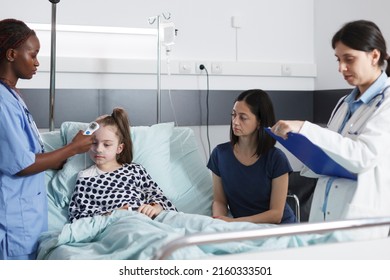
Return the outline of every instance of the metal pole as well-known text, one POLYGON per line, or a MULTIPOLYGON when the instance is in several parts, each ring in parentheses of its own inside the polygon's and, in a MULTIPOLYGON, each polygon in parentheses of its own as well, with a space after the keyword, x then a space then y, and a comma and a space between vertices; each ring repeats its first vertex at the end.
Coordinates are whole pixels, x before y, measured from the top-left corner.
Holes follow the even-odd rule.
POLYGON ((55 70, 56 63, 55 65, 56 59, 56 4, 60 2, 60 0, 50 0, 48 1, 52 3, 52 11, 51 32, 51 57, 50 78, 50 99, 49 106, 50 104, 49 121, 49 130, 52 131, 54 130, 54 116, 55 94, 55 74, 56 68, 55 70))
POLYGON ((160 16, 161 15, 157 16, 157 123, 160 123, 161 121, 161 51, 160 32, 160 16))
POLYGON ((157 123, 161 123, 161 49, 160 34, 160 30, 161 16, 164 16, 165 20, 169 20, 171 16, 169 12, 167 17, 164 13, 161 15, 149 18, 149 23, 152 24, 156 21, 157 21, 157 123))

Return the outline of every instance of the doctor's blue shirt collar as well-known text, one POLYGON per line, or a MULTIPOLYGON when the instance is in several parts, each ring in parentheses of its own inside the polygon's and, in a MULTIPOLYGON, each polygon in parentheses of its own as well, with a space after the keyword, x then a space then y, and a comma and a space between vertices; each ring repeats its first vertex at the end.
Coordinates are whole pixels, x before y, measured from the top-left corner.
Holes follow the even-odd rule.
POLYGON ((382 73, 377 79, 366 91, 358 100, 355 100, 356 95, 359 93, 359 90, 356 86, 353 90, 350 95, 347 96, 345 100, 348 104, 352 113, 356 111, 359 106, 364 103, 367 104, 375 97, 380 93, 383 87, 386 82, 388 77, 386 73, 383 70, 382 73))

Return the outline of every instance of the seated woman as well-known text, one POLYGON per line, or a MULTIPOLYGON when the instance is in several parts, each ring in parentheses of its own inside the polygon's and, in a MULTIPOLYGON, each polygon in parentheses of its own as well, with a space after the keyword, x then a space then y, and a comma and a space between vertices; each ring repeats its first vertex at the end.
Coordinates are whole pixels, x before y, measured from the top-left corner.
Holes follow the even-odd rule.
POLYGON ((79 173, 76 184, 69 207, 69 218, 71 222, 84 217, 91 217, 97 215, 105 215, 110 214, 113 210, 122 209, 134 210, 144 214, 151 218, 155 217, 163 210, 176 210, 175 206, 167 198, 157 184, 152 179, 143 166, 132 162, 133 158, 132 143, 130 133, 128 117, 125 111, 120 108, 115 108, 112 114, 100 117, 96 121, 100 126, 98 130, 93 133, 94 141, 89 153, 90 157, 96 164, 79 173))
POLYGON ((275 140, 267 134, 264 128, 275 124, 275 117, 272 103, 266 92, 258 89, 241 92, 233 106, 230 130, 230 142, 220 144, 213 150, 207 166, 212 171, 214 196, 212 208, 213 217, 227 221, 243 221, 257 223, 296 223, 296 218, 292 210, 286 202, 288 187, 288 177, 292 169, 284 153, 279 149, 275 147, 275 140), (233 218, 228 216, 229 209, 233 218))

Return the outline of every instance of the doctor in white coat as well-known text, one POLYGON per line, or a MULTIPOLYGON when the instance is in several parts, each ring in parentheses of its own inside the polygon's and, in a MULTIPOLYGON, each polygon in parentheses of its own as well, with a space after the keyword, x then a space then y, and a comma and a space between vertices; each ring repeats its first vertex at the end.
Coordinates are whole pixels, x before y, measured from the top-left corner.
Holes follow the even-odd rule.
MULTIPOLYGON (((287 133, 294 132, 302 134, 318 146, 335 161, 351 172, 357 175, 357 180, 325 176, 317 174, 319 178, 313 198, 310 215, 309 222, 329 221, 371 217, 390 216, 390 80, 388 76, 390 75, 389 56, 386 49, 386 43, 379 28, 373 22, 362 20, 347 23, 335 34, 332 40, 332 44, 339 66, 339 71, 347 82, 355 87, 350 94, 340 99, 334 110, 326 128, 321 127, 307 121, 279 121, 271 128, 274 133, 284 138, 288 137, 287 133)), ((370 237, 387 236, 390 228, 382 226, 369 231, 370 237)), ((305 168, 300 173, 305 176, 313 177, 314 173, 305 168)))

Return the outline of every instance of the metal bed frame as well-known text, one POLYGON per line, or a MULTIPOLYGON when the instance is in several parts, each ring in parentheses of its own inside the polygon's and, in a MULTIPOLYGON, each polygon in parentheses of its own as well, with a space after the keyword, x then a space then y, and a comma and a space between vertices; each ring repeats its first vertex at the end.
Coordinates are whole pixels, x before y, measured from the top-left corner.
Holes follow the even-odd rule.
POLYGON ((348 220, 317 223, 310 223, 290 225, 284 225, 271 228, 251 230, 228 232, 213 233, 195 234, 182 237, 172 241, 161 248, 157 251, 153 259, 156 260, 161 260, 166 259, 175 251, 184 247, 191 246, 215 243, 221 243, 233 241, 251 240, 264 238, 295 235, 299 234, 318 233, 323 233, 331 231, 353 229, 378 226, 390 225, 390 217, 379 217, 377 218, 369 218, 348 220))

